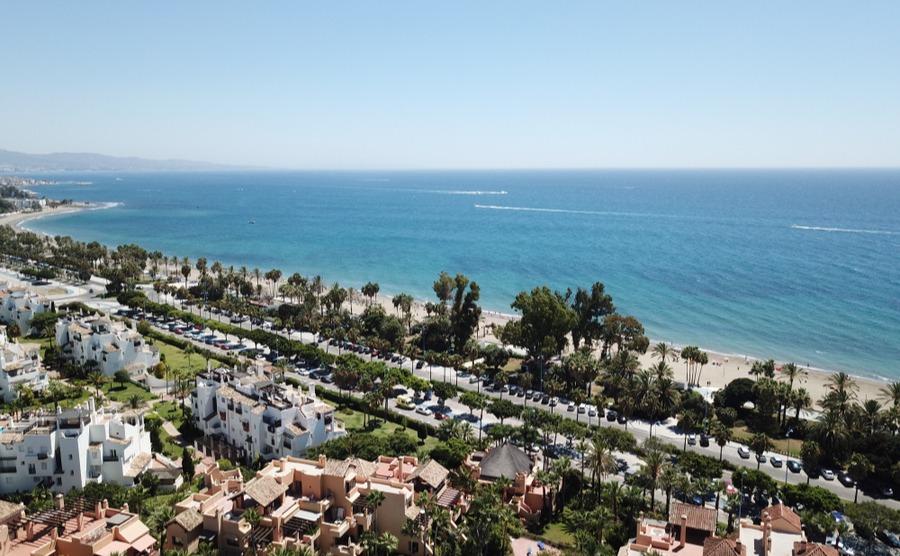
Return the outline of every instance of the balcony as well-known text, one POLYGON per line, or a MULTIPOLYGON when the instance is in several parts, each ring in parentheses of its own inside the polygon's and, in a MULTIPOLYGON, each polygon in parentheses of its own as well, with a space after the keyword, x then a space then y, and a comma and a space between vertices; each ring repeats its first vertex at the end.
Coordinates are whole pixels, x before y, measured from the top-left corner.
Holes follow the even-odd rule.
POLYGON ((103 457, 103 462, 119 462, 121 458, 121 456, 115 455, 110 455, 104 454, 103 457))
POLYGON ((348 518, 344 519, 335 523, 326 521, 322 523, 322 528, 328 531, 329 535, 336 538, 341 537, 348 533, 352 521, 348 518))
POLYGON ((0 465, 0 473, 17 473, 17 468, 14 466, 8 466, 0 465))
POLYGON ((350 542, 346 544, 337 544, 332 546, 329 550, 329 554, 337 556, 358 556, 362 554, 364 549, 361 545, 350 542))
POLYGON ((333 502, 333 497, 329 496, 325 498, 319 498, 303 496, 298 499, 300 509, 316 513, 320 513, 324 514, 331 506, 333 502))
POLYGON ((371 529, 373 520, 373 513, 366 511, 360 511, 358 512, 356 507, 354 507, 354 512, 353 516, 355 521, 355 524, 362 527, 363 531, 368 531, 371 529))

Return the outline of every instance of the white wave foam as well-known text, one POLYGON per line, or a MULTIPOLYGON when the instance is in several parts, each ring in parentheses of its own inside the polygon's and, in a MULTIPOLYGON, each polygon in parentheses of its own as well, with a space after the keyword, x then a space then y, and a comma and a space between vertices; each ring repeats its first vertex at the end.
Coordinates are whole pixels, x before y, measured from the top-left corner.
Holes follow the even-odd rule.
POLYGON ((427 190, 426 192, 437 194, 452 195, 506 195, 509 193, 506 190, 492 191, 464 190, 427 190))
POLYGON ((615 216, 638 217, 647 217, 653 215, 638 213, 617 212, 605 211, 594 211, 570 209, 541 208, 535 207, 503 206, 474 204, 475 208, 491 210, 517 211, 530 212, 569 214, 589 215, 598 216, 615 216))
POLYGON ((808 231, 816 231, 838 233, 874 234, 877 235, 897 235, 897 232, 882 230, 854 229, 831 227, 803 226, 794 224, 790 226, 793 229, 808 231))

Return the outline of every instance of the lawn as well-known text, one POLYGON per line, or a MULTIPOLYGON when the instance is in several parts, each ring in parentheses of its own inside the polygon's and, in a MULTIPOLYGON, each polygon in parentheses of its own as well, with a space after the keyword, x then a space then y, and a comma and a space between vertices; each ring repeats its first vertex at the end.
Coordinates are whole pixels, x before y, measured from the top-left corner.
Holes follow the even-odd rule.
POLYGON ((163 445, 163 454, 170 458, 178 458, 182 456, 183 452, 183 448, 174 442, 172 438, 166 430, 160 427, 160 439, 163 445))
POLYGON ((180 430, 184 421, 182 410, 179 402, 167 401, 162 401, 157 403, 153 407, 154 411, 163 419, 172 422, 173 425, 180 430))
MULTIPOLYGON (((117 382, 112 381, 105 384, 101 387, 101 391, 112 401, 127 403, 133 395, 139 396, 141 400, 147 401, 155 399, 157 397, 145 390, 136 384, 131 382, 125 383, 124 386, 117 382)), ((93 387, 88 388, 88 391, 93 392, 93 387)))
POLYGON ((567 545, 571 546, 574 542, 573 536, 563 530, 562 523, 554 521, 546 524, 543 530, 539 535, 544 539, 551 543, 558 545, 567 545))
POLYGON ((188 364, 188 357, 181 349, 166 343, 157 340, 154 344, 159 350, 162 357, 163 355, 166 363, 170 369, 189 369, 196 373, 206 368, 206 362, 203 356, 197 353, 190 354, 190 367, 188 364))
MULTIPOLYGON (((381 419, 370 418, 370 428, 363 428, 363 416, 362 412, 356 411, 343 407, 336 410, 337 418, 343 421, 348 432, 366 432, 375 436, 382 437, 388 437, 397 430, 402 428, 401 425, 381 419), (375 427, 371 429, 371 423, 375 423, 375 427)), ((438 445, 440 442, 436 437, 428 436, 423 447, 424 451, 429 451, 438 445)), ((417 431, 407 427, 406 433, 417 438, 417 431)))

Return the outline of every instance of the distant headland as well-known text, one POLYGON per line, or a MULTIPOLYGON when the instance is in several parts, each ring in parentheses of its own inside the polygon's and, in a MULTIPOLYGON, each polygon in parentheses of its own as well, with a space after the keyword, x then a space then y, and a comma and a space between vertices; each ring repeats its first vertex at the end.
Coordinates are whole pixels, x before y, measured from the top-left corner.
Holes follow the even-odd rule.
MULTIPOLYGON (((0 149, 0 173, 25 172, 59 172, 68 171, 79 172, 110 171, 133 172, 178 171, 220 171, 258 169, 249 167, 228 165, 205 162, 181 160, 152 160, 133 157, 116 157, 92 153, 70 153, 30 154, 0 149)), ((42 183, 32 185, 46 185, 42 183)))

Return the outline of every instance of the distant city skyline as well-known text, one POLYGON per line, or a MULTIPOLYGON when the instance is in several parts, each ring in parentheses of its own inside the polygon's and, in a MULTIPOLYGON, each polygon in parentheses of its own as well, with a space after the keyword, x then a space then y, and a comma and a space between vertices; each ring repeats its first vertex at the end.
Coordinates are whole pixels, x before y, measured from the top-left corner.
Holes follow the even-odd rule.
POLYGON ((900 36, 896 32, 900 3, 760 2, 744 5, 711 2, 641 3, 499 1, 439 3, 153 3, 0 4, 0 66, 3 72, 0 149, 36 154, 71 152, 292 169, 682 168, 900 167, 900 36))

